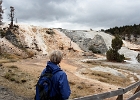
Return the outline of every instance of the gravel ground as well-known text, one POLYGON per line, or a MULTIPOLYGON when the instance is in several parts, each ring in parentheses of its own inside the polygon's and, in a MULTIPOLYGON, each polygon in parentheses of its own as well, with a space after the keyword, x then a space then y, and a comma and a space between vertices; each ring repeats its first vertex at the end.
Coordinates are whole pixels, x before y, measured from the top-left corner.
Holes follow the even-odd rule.
POLYGON ((0 86, 0 100, 34 100, 32 99, 23 97, 15 95, 11 90, 6 88, 2 86, 0 86))

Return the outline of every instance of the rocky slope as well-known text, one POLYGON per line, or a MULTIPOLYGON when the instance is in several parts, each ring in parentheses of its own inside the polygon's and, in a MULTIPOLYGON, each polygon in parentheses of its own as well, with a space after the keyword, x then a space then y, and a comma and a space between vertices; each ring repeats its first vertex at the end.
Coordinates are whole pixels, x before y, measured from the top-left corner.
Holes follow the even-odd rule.
POLYGON ((78 45, 75 43, 70 41, 72 40, 69 38, 64 34, 60 32, 59 32, 55 29, 51 29, 45 28, 29 25, 17 25, 18 27, 19 28, 15 27, 12 29, 8 30, 8 25, 3 25, 2 28, 6 30, 4 35, 5 36, 0 38, 0 42, 1 52, 4 52, 10 54, 15 54, 20 56, 27 57, 27 55, 32 53, 36 55, 45 55, 49 53, 47 52, 53 51, 51 50, 58 49, 63 50, 65 54, 71 49, 75 52, 82 52, 82 51, 78 45))
MULTIPOLYGON (((9 30, 8 29, 8 24, 5 24, 0 27, 5 31, 4 37, 2 37, 0 38, 0 42, 1 52, 4 52, 10 54, 14 54, 18 56, 26 57, 30 57, 34 55, 45 55, 49 52, 55 49, 58 49, 63 50, 64 54, 68 56, 72 56, 76 54, 82 54, 82 52, 89 52, 89 48, 92 46, 94 47, 95 51, 102 53, 100 54, 105 54, 107 50, 111 47, 111 42, 114 37, 114 36, 111 35, 103 32, 90 30, 91 31, 85 30, 68 30, 60 28, 56 29, 52 29, 40 27, 39 26, 27 25, 15 25, 13 29, 9 30)), ((128 42, 123 40, 124 45, 120 51, 120 53, 124 54, 126 57, 133 61, 136 60, 137 54, 138 56, 139 51, 132 51, 135 50, 140 50, 140 45, 132 44, 128 42), (132 52, 132 55, 128 55, 128 52, 132 52)))
POLYGON ((105 54, 106 52, 109 48, 110 46, 111 48, 111 41, 113 37, 113 36, 110 35, 103 32, 92 31, 82 30, 72 30, 60 29, 58 30, 64 33, 70 38, 71 38, 72 41, 76 43, 80 46, 82 50, 87 51, 89 51, 89 47, 92 46, 94 46, 96 50, 102 52, 100 53, 105 54))

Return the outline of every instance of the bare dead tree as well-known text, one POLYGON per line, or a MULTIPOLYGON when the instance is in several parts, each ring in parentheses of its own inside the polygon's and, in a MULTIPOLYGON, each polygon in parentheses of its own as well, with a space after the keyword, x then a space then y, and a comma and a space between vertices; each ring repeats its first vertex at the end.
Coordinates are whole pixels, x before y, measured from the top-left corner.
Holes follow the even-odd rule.
POLYGON ((14 7, 10 6, 10 10, 11 8, 9 16, 11 20, 10 27, 11 29, 13 27, 14 15, 14 9, 15 11, 14 7))
POLYGON ((0 0, 0 25, 2 25, 2 18, 3 20, 2 14, 4 13, 2 7, 2 0, 0 0))
POLYGON ((17 18, 16 19, 16 23, 18 23, 17 18))

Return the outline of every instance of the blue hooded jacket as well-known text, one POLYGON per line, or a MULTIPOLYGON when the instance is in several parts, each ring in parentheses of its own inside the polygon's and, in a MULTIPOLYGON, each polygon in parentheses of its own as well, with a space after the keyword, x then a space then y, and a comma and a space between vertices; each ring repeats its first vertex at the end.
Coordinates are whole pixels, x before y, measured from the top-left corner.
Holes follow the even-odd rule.
POLYGON ((46 72, 50 72, 55 73, 52 78, 52 83, 54 84, 52 84, 54 89, 52 89, 50 93, 50 97, 52 97, 56 95, 59 95, 60 98, 56 100, 64 100, 68 99, 71 93, 70 87, 68 81, 66 73, 63 71, 61 69, 58 65, 49 61, 48 60, 47 65, 46 67, 41 74, 42 75, 46 72), (59 72, 56 72, 57 71, 59 72))

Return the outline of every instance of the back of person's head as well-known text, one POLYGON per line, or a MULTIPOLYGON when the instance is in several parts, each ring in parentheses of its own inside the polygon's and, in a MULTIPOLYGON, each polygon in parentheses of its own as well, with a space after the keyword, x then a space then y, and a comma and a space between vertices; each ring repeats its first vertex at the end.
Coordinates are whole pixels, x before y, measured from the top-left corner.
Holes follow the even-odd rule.
POLYGON ((62 52, 58 50, 55 50, 51 52, 49 56, 50 61, 56 64, 59 64, 61 61, 63 57, 63 56, 62 52))

